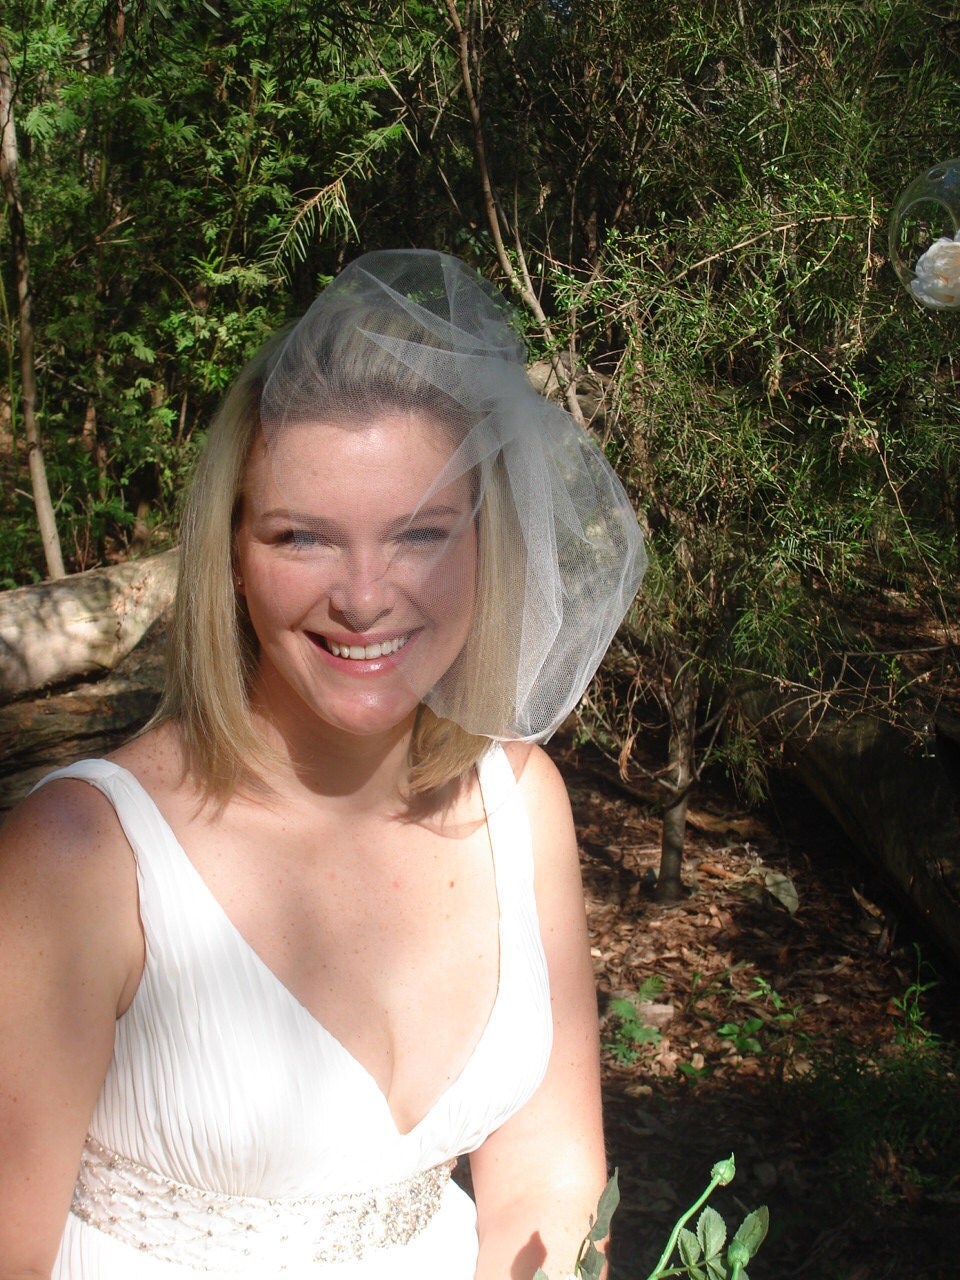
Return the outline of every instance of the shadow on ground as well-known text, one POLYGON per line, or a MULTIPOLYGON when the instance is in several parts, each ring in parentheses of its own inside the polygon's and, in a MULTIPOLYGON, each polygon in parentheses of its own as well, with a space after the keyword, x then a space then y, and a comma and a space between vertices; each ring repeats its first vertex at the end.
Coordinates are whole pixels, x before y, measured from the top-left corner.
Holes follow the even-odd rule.
POLYGON ((659 854, 657 811, 606 781, 580 756, 559 759, 572 796, 580 838, 602 1021, 609 1162, 619 1167, 623 1202, 614 1223, 613 1280, 646 1280, 678 1216, 703 1191, 715 1161, 736 1154, 737 1179, 710 1199, 733 1231, 747 1212, 765 1203, 771 1212, 771 1233, 749 1268, 751 1280, 955 1280, 960 1273, 960 1026, 956 978, 914 930, 899 904, 811 801, 787 787, 764 813, 746 813, 722 786, 702 789, 693 808, 686 868, 687 897, 664 907, 649 896, 659 854), (656 1027, 653 1039, 630 1050, 613 1001, 637 995, 652 978, 660 989, 639 998, 656 1027), (772 890, 786 879, 795 890, 799 903, 792 913, 772 890))

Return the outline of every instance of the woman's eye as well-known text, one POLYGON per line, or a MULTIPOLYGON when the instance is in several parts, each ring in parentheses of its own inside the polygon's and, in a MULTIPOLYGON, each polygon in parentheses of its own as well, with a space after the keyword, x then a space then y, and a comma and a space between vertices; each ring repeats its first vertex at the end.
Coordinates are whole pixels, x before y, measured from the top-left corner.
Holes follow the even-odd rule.
POLYGON ((402 535, 402 541, 408 545, 421 546, 441 543, 449 539, 450 531, 444 528, 431 526, 412 528, 405 530, 402 535))
POLYGON ((323 544, 324 540, 319 534, 308 530, 288 529, 278 534, 276 540, 279 545, 288 546, 298 549, 313 548, 323 544))

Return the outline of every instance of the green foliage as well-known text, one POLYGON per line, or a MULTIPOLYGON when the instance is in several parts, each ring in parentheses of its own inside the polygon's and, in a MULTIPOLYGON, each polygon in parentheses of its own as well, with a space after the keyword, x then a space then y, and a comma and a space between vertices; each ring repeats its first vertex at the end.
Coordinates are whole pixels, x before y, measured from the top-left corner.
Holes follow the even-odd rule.
POLYGON ((587 1235, 581 1245, 575 1267, 576 1274, 584 1280, 599 1280, 604 1268, 605 1259, 596 1246, 608 1237, 613 1216, 620 1202, 620 1194, 616 1169, 602 1192, 598 1205, 596 1219, 592 1220, 587 1235))
POLYGON ((763 1046, 757 1037, 757 1033, 761 1032, 764 1026, 763 1018, 750 1017, 744 1019, 740 1022, 726 1022, 717 1027, 716 1034, 722 1039, 729 1042, 739 1054, 759 1054, 763 1052, 763 1046))
MULTIPOLYGON (((634 177, 632 216, 609 220, 586 269, 552 268, 547 275, 558 308, 569 315, 580 357, 607 375, 604 426, 647 526, 653 561, 617 666, 627 688, 604 684, 583 718, 622 766, 639 727, 624 714, 648 692, 662 703, 671 732, 671 772, 660 776, 677 795, 686 787, 684 761, 722 761, 754 799, 764 789, 763 740, 749 708, 757 691, 772 685, 803 707, 862 705, 874 658, 858 661, 857 650, 870 646, 849 627, 858 598, 892 588, 948 622, 941 584, 957 579, 959 401, 953 356, 958 317, 944 314, 935 324, 907 299, 879 253, 885 216, 910 170, 939 155, 960 101, 950 60, 927 41, 940 20, 913 4, 795 4, 749 13, 734 4, 676 6, 633 47, 634 81, 612 80, 610 93, 643 86, 645 146, 634 177), (617 697, 619 725, 606 711, 617 697), (907 134, 890 132, 895 118, 907 134)), ((872 683, 868 700, 895 713, 900 685, 872 683)))
POLYGON ((823 1154, 820 1169, 824 1194, 878 1213, 903 1203, 914 1205, 921 1196, 949 1202, 958 1190, 957 1137, 960 1132, 960 1050, 954 1042, 940 1038, 927 1022, 923 995, 938 984, 935 973, 916 948, 916 978, 905 986, 903 995, 892 1002, 892 1039, 874 1047, 842 1041, 814 1058, 812 1072, 790 1083, 790 1105, 799 1111, 823 1154))
POLYGON ((929 1047, 933 1050, 939 1046, 938 1037, 927 1027, 923 1002, 924 995, 939 985, 939 979, 931 965, 923 959, 919 945, 914 942, 914 950, 916 962, 916 978, 906 988, 902 996, 893 999, 892 1004, 898 1015, 895 1025, 895 1038, 897 1043, 906 1047, 929 1047))
POLYGON ((815 1063, 814 1071, 791 1089, 791 1095, 803 1110, 812 1131, 818 1135, 823 1149, 822 1174, 833 1194, 867 1208, 881 1209, 906 1202, 915 1203, 922 1196, 950 1198, 957 1191, 956 1136, 960 1131, 960 1060, 955 1047, 932 1040, 866 1053, 862 1046, 839 1044, 815 1063))
POLYGON ((720 1215, 709 1206, 703 1210, 696 1226, 696 1234, 682 1227, 678 1240, 678 1253, 690 1280, 744 1280, 750 1280, 743 1268, 755 1254, 767 1233, 769 1220, 766 1208, 751 1212, 743 1221, 727 1247, 727 1227, 720 1215))
POLYGON ((729 1043, 738 1054, 762 1054, 770 1052, 778 1052, 784 1048, 786 1035, 794 1035, 794 1028, 800 1013, 800 1005, 789 1006, 763 977, 757 976, 754 980, 754 987, 744 998, 746 1002, 765 1006, 761 1014, 729 1020, 717 1026, 716 1033, 719 1038, 729 1043))
POLYGON ((735 1176, 735 1162, 732 1154, 729 1159, 716 1163, 711 1172, 711 1180, 704 1192, 677 1221, 665 1248, 648 1280, 663 1280, 668 1276, 687 1274, 690 1280, 748 1280, 744 1267, 756 1253, 766 1236, 769 1223, 768 1210, 764 1207, 750 1213, 743 1221, 726 1249, 727 1228, 721 1216, 711 1206, 703 1207, 715 1188, 729 1184, 735 1176), (695 1233, 688 1230, 685 1224, 702 1208, 695 1233), (679 1252, 681 1267, 671 1266, 671 1260, 675 1251, 679 1252))
MULTIPOLYGON (((0 35, 14 69, 22 184, 30 245, 41 396, 40 419, 63 539, 76 569, 127 551, 134 525, 169 534, 196 443, 222 393, 251 351, 330 276, 359 236, 351 200, 409 144, 390 81, 418 57, 427 36, 395 38, 404 16, 380 5, 386 26, 354 6, 316 6, 257 0, 240 8, 177 8, 148 3, 123 10, 46 0, 12 0, 0 19, 0 35)), ((28 581, 41 565, 36 537, 1 536, 0 577, 28 581)), ((5 308, 5 339, 13 432, 17 431, 16 327, 5 308)), ((11 260, 1 262, 5 300, 15 296, 11 260)))
POLYGON ((664 980, 658 976, 652 976, 643 982, 635 998, 618 997, 610 1000, 608 1008, 611 1019, 603 1041, 603 1047, 618 1065, 626 1066, 634 1064, 640 1057, 643 1046, 658 1044, 661 1038, 660 1032, 655 1028, 644 1023, 642 1009, 637 1006, 654 998, 663 991, 664 980))

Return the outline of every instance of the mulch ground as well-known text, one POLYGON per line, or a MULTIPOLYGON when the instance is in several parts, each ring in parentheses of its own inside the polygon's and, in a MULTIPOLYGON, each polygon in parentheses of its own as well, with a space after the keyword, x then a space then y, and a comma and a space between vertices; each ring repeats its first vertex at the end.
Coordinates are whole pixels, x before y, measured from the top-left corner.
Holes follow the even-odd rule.
POLYGON ((785 787, 763 813, 745 811, 722 785, 701 787, 691 807, 685 874, 689 894, 677 904, 659 905, 651 893, 660 852, 656 807, 624 793, 601 764, 559 746, 554 753, 568 781, 580 836, 593 949, 601 1003, 609 1156, 620 1171, 622 1203, 615 1220, 614 1280, 645 1280, 675 1221, 705 1186, 714 1162, 736 1153, 737 1179, 710 1200, 733 1230, 747 1211, 766 1203, 771 1215, 770 1235, 750 1267, 752 1279, 799 1277, 827 1280, 955 1280, 960 1274, 960 1084, 946 1071, 935 1074, 935 1087, 906 1068, 914 1059, 902 1045, 939 1036, 946 1045, 960 1045, 958 978, 911 933, 910 921, 813 802, 785 787), (611 1001, 639 997, 641 1023, 654 1028, 647 1043, 633 1044, 611 1001), (866 1088, 862 1067, 873 1060, 903 1069, 884 1093, 866 1088), (845 1052, 841 1073, 855 1088, 811 1087, 834 1052, 845 1052), (791 885, 798 899, 793 913, 783 903, 791 885))

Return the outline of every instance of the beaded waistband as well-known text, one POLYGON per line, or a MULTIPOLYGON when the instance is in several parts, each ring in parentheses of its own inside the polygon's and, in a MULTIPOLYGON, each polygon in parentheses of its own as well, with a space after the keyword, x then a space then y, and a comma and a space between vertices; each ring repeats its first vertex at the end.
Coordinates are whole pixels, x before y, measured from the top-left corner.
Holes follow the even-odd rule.
POLYGON ((400 1182, 363 1192, 318 1198, 272 1199, 226 1195, 178 1183, 108 1149, 87 1136, 71 1207, 74 1215, 95 1228, 157 1259, 200 1271, 226 1268, 236 1273, 261 1271, 267 1257, 272 1271, 280 1272, 309 1263, 333 1263, 357 1260, 378 1249, 407 1244, 425 1229, 438 1210, 455 1161, 439 1165, 400 1182))

